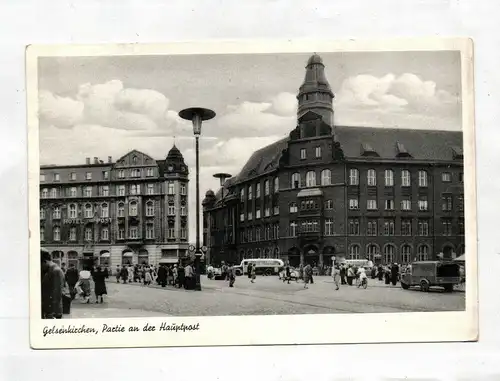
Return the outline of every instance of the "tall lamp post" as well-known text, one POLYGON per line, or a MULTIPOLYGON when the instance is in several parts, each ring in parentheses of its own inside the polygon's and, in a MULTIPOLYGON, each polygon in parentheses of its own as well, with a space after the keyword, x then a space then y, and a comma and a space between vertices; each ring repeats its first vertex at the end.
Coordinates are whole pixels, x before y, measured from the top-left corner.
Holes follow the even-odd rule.
MULTIPOLYGON (((232 177, 233 176, 227 173, 217 173, 212 176, 218 178, 220 182, 221 192, 221 201, 223 226, 223 238, 221 244, 221 248, 220 253, 221 255, 222 253, 221 258, 224 253, 224 248, 226 237, 226 226, 224 220, 225 213, 224 212, 224 184, 226 180, 232 177)), ((228 214, 228 218, 229 220, 229 216, 228 214)))
POLYGON ((195 289, 201 292, 200 269, 200 264, 202 253, 200 245, 200 201, 199 178, 199 137, 201 133, 202 122, 211 119, 215 117, 215 112, 209 109, 196 107, 184 109, 179 112, 179 116, 183 119, 192 121, 193 127, 193 131, 195 138, 196 166, 196 233, 195 264, 195 281, 196 279, 195 289))

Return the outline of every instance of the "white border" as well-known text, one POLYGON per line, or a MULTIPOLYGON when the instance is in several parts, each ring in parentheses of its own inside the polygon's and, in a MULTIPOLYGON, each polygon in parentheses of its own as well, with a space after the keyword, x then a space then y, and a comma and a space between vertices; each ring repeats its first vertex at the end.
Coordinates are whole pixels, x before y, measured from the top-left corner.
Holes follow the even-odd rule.
POLYGON ((329 41, 307 40, 285 41, 214 41, 198 43, 192 42, 161 44, 145 44, 28 46, 26 60, 28 119, 28 168, 30 241, 30 339, 32 348, 85 348, 238 345, 301 344, 400 342, 468 341, 478 340, 477 244, 474 103, 473 96, 473 57, 472 40, 463 38, 444 39, 434 38, 408 39, 329 41), (222 317, 175 317, 155 318, 40 320, 39 215, 39 159, 37 58, 43 56, 82 56, 196 54, 286 53, 303 52, 406 51, 432 51, 437 50, 459 50, 461 54, 462 86, 462 105, 464 153, 466 241, 466 278, 466 311, 454 312, 300 315, 222 317), (137 325, 141 328, 147 323, 158 326, 162 322, 182 324, 200 324, 200 330, 182 333, 178 332, 131 333, 87 335, 53 335, 43 336, 43 327, 79 326, 94 327, 100 331, 103 323, 110 325, 120 324, 126 326, 137 325), (320 327, 317 331, 309 327, 320 327), (340 330, 333 327, 347 327, 340 330), (357 329, 348 329, 349 325, 357 329))

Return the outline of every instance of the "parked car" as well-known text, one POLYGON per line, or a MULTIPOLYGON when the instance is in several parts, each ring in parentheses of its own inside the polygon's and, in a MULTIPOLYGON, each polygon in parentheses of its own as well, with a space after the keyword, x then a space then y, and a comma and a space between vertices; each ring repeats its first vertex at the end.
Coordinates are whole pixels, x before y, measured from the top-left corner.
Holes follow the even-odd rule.
POLYGON ((414 286, 419 286, 421 291, 428 292, 431 287, 439 286, 444 288, 446 292, 453 292, 453 286, 461 283, 460 266, 458 263, 449 261, 420 261, 418 262, 414 262, 406 268, 401 277, 401 287, 406 290, 414 286))

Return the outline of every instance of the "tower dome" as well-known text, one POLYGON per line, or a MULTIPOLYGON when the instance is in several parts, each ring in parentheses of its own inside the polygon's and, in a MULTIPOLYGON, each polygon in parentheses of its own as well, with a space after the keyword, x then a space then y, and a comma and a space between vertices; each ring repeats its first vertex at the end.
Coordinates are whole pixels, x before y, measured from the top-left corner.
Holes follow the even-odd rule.
POLYGON ((187 167, 185 164, 183 156, 179 149, 174 144, 168 153, 165 161, 165 165, 166 173, 182 173, 187 175, 188 171, 187 167))

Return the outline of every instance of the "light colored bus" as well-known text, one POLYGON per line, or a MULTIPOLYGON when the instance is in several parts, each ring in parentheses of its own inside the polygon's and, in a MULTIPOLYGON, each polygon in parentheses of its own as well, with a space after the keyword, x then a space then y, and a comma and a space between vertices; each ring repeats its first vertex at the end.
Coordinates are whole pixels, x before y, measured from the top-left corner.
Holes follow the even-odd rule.
POLYGON ((240 265, 235 267, 235 274, 240 275, 247 274, 248 266, 250 263, 255 266, 257 276, 258 275, 274 275, 279 274, 280 268, 284 267, 284 262, 280 259, 260 258, 255 259, 243 259, 240 265))

